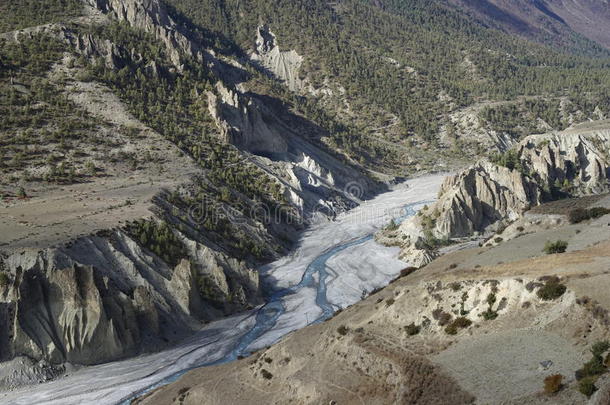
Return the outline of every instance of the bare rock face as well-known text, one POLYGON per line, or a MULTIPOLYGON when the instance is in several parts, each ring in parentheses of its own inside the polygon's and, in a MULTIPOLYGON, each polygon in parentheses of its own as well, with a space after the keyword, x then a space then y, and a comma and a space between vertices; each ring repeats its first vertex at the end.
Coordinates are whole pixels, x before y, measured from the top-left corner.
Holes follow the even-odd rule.
POLYGON ((109 236, 92 236, 79 239, 68 246, 37 251, 31 250, 15 253, 1 260, 1 265, 10 281, 0 288, 0 321, 7 326, 0 335, 0 360, 8 360, 19 354, 56 363, 68 362, 82 364, 94 364, 157 349, 194 331, 204 321, 262 302, 257 273, 249 269, 242 263, 234 263, 223 254, 201 245, 194 246, 196 256, 190 261, 184 260, 173 268, 142 248, 122 231, 115 231, 109 236), (215 306, 215 302, 201 292, 201 274, 214 274, 214 280, 208 281, 207 288, 222 290, 219 302, 223 303, 229 295, 235 298, 225 306, 215 306))
POLYGON ((304 88, 304 84, 299 75, 299 71, 303 61, 303 57, 293 50, 287 51, 281 51, 277 43, 275 34, 271 32, 268 26, 264 25, 257 28, 256 45, 256 49, 251 55, 251 59, 261 64, 261 66, 268 70, 277 78, 284 82, 291 91, 298 92, 304 88))
POLYGON ((403 246, 401 256, 414 265, 423 266, 434 258, 435 246, 439 240, 468 237, 474 234, 483 234, 493 230, 505 222, 516 220, 528 209, 543 202, 555 198, 600 193, 610 189, 610 132, 606 125, 595 129, 573 129, 559 133, 527 137, 518 146, 510 168, 486 161, 481 161, 459 173, 446 179, 440 190, 438 199, 435 203, 404 223, 396 230, 391 229, 383 231, 377 238, 384 243, 403 246))
POLYGON ((214 92, 208 92, 208 104, 210 112, 225 141, 255 155, 258 165, 275 177, 284 187, 286 197, 300 212, 321 211, 331 215, 345 209, 372 194, 378 186, 361 172, 332 156, 313 143, 308 137, 320 136, 321 129, 313 125, 304 123, 301 118, 286 111, 281 106, 267 105, 255 96, 241 92, 238 88, 230 89, 219 81, 214 92))
POLYGON ((211 115, 215 119, 225 141, 232 144, 241 149, 257 154, 270 154, 283 155, 288 151, 286 142, 275 128, 268 126, 263 118, 262 107, 253 100, 244 95, 225 87, 222 83, 218 82, 216 87, 218 95, 208 92, 208 104, 211 115))
POLYGON ((180 51, 185 52, 186 54, 199 60, 203 58, 200 47, 193 41, 189 37, 188 33, 183 31, 169 15, 165 5, 161 2, 157 0, 86 0, 90 5, 106 14, 110 15, 119 21, 125 21, 135 28, 141 29, 153 35, 165 44, 172 61, 176 66, 180 66, 180 51))
POLYGON ((572 129, 560 134, 551 134, 540 136, 530 136, 519 144, 519 156, 526 170, 539 185, 549 188, 556 184, 569 183, 571 194, 578 195, 595 194, 608 190, 609 169, 610 130, 606 129, 582 132, 576 129, 572 129))
POLYGON ((458 175, 446 179, 439 193, 441 197, 434 207, 434 212, 438 213, 434 230, 435 236, 450 238, 468 236, 475 232, 482 231, 492 224, 505 218, 515 219, 526 209, 541 202, 541 193, 536 184, 517 171, 495 165, 489 162, 481 162, 458 175))

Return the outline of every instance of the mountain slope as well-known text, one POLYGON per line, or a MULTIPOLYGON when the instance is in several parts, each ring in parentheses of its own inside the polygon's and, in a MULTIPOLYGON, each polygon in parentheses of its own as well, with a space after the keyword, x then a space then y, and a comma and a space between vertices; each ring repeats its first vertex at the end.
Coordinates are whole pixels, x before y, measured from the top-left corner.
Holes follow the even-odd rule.
POLYGON ((584 52, 595 49, 582 39, 586 38, 596 42, 607 49, 610 49, 610 35, 607 30, 610 25, 610 4, 603 0, 587 0, 581 1, 559 0, 538 0, 534 1, 512 0, 487 0, 483 1, 463 0, 449 0, 450 3, 490 24, 510 32, 516 33, 535 40, 568 48, 578 52, 584 52))
POLYGON ((0 190, 2 194, 0 317, 11 329, 2 339, 2 360, 23 354, 60 363, 68 360, 86 364, 114 359, 161 347, 195 330, 204 322, 257 305, 264 296, 255 267, 285 255, 308 224, 331 217, 388 188, 378 179, 462 166, 472 158, 507 149, 530 132, 557 129, 610 114, 610 60, 576 55, 512 37, 442 4, 419 0, 400 2, 252 0, 239 2, 176 0, 46 0, 9 3, 15 12, 3 12, 0 39, 0 190))

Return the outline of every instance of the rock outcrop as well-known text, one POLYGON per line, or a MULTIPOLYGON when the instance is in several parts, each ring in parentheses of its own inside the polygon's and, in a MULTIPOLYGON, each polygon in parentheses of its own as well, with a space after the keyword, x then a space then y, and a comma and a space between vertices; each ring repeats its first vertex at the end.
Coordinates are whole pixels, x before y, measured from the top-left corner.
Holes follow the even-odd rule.
POLYGON ((208 106, 224 140, 247 152, 257 155, 252 158, 262 168, 277 179, 284 187, 284 193, 289 201, 302 213, 319 212, 330 215, 344 210, 378 191, 380 186, 354 167, 339 160, 315 144, 316 138, 324 134, 320 128, 287 111, 283 106, 275 105, 270 106, 260 100, 256 95, 243 93, 236 89, 229 89, 219 81, 214 92, 208 92, 208 106))
POLYGON ((140 29, 153 35, 165 44, 174 65, 178 66, 182 63, 180 53, 182 52, 201 61, 203 60, 203 55, 201 47, 191 37, 190 33, 183 28, 174 21, 169 14, 167 9, 163 3, 157 0, 86 0, 89 5, 111 16, 116 20, 126 22, 135 28, 140 29))
POLYGON ((264 25, 257 28, 256 45, 256 49, 251 55, 252 60, 259 63, 262 67, 266 69, 278 79, 284 82, 291 91, 298 92, 302 91, 305 86, 299 75, 299 71, 303 61, 303 57, 294 50, 286 51, 281 51, 277 43, 275 34, 270 30, 268 26, 264 25))
POLYGON ((262 302, 257 273, 225 255, 195 242, 188 243, 190 260, 183 260, 173 267, 141 247, 123 231, 114 231, 110 235, 83 237, 68 246, 40 250, 25 250, 1 259, 1 265, 9 280, 0 289, 0 314, 2 324, 8 326, 0 337, 0 360, 7 360, 15 356, 22 355, 55 363, 67 362, 82 364, 94 364, 157 349, 169 342, 175 341, 201 326, 201 322, 222 316, 225 312, 239 310, 262 302), (217 301, 202 293, 204 277, 206 290, 217 290, 217 301), (222 302, 229 303, 224 309, 222 302))
POLYGON ((409 258, 409 262, 421 266, 432 260, 435 248, 440 241, 482 234, 495 230, 507 222, 514 221, 530 208, 543 202, 556 198, 600 193, 610 189, 610 131, 606 122, 593 129, 573 129, 559 133, 528 137, 519 144, 514 152, 509 153, 513 160, 504 166, 487 161, 482 161, 456 175, 447 178, 440 190, 438 201, 395 229, 388 229, 378 234, 378 240, 384 243, 403 246, 401 256, 409 258))

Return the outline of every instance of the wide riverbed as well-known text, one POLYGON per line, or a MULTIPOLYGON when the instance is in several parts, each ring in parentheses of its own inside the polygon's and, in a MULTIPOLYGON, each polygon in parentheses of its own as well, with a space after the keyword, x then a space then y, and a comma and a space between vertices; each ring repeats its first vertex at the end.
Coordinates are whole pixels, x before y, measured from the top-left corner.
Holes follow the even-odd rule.
POLYGON ((58 380, 0 394, 0 403, 21 404, 81 404, 86 403, 111 404, 124 402, 135 395, 175 380, 191 368, 232 361, 257 349, 272 344, 288 333, 329 317, 338 309, 355 303, 373 289, 387 285, 408 264, 397 259, 398 249, 381 246, 374 241, 372 235, 392 219, 402 220, 414 214, 421 207, 435 198, 444 176, 434 175, 410 180, 347 213, 338 216, 334 222, 327 222, 311 227, 302 237, 297 248, 292 254, 260 269, 267 289, 272 291, 267 304, 246 313, 211 323, 199 332, 176 347, 162 352, 96 366, 83 368, 58 380))

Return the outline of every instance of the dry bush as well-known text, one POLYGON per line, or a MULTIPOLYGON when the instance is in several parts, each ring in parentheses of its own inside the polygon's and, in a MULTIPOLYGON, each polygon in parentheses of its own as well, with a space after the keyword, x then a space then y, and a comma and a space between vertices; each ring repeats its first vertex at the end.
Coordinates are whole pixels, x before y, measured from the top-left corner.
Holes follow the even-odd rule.
POLYGON ((544 392, 547 394, 552 394, 556 393, 561 390, 562 386, 563 376, 560 374, 555 374, 557 375, 552 375, 545 378, 544 383, 544 392))

